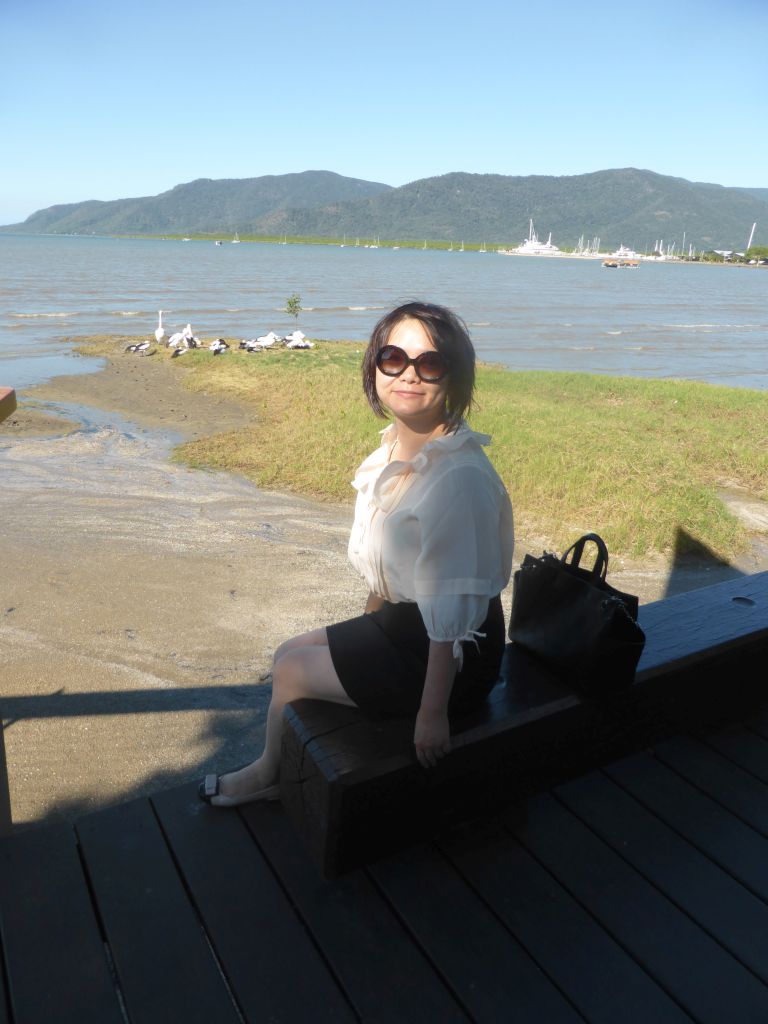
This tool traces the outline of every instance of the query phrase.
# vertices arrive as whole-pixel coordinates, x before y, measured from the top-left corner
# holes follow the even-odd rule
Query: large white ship
[[[563,255],[558,247],[552,244],[550,233],[546,243],[540,241],[537,236],[531,219],[529,223],[529,231],[528,236],[522,244],[512,249],[498,249],[499,253],[506,255],[529,255],[542,256]]]

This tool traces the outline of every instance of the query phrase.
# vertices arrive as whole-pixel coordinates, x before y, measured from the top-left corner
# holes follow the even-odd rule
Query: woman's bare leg
[[[265,749],[258,759],[239,771],[222,776],[219,785],[219,792],[226,797],[242,797],[278,783],[283,725],[282,717],[285,704],[301,698],[321,699],[354,706],[338,678],[329,652],[325,630],[321,629],[301,635],[281,645],[275,653],[273,668],[272,695],[267,716]]]

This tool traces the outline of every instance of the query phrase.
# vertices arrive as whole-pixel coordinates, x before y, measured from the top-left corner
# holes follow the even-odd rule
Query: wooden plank
[[[442,839],[439,845],[464,876],[590,1024],[683,1024],[691,1019],[527,851],[503,828],[494,821]]]
[[[321,949],[358,1015],[365,1024],[421,1024],[425,1021],[466,1022],[467,1017],[419,948],[413,942],[385,900],[363,872],[355,872],[333,882],[323,881],[301,845],[282,808],[274,804],[260,803],[246,806],[242,813],[256,839],[287,891],[298,912]]]
[[[190,1024],[239,1024],[240,1019],[178,874],[148,800],[136,800],[85,817],[77,823],[77,831],[130,1019],[133,1024],[164,1024],[175,1019]]]
[[[305,1017],[308,1007],[312,1006],[312,1020],[318,1024],[357,1020],[345,998],[238,813],[201,805],[195,784],[162,793],[152,799],[164,833],[245,1019],[293,1024]]]
[[[527,822],[514,834],[555,877],[690,1015],[701,1024],[720,1024],[724,1021],[759,1021],[768,1019],[768,988],[648,882],[548,793],[532,799]]]
[[[606,843],[760,978],[765,984],[768,980],[768,906],[666,825],[605,776],[594,773],[558,788],[554,794]]]
[[[768,902],[768,841],[718,803],[656,759],[647,754],[633,756],[611,764],[604,769],[607,775],[677,832],[764,900]]]
[[[755,776],[763,782],[768,784],[768,739],[739,723],[729,727],[703,730],[693,733],[696,737],[745,770]]]
[[[701,742],[689,737],[680,737],[657,745],[654,753],[659,759],[732,812],[763,835],[768,837],[768,786]]]
[[[513,1005],[515,1020],[574,1024],[583,1020],[518,942],[468,886],[436,848],[431,845],[415,847],[397,857],[377,863],[369,872],[394,907],[398,915],[465,1006],[473,1021],[495,1024],[506,1016]]]
[[[38,1024],[43,1021],[103,1024],[123,1021],[116,989],[108,964],[105,949],[76,847],[74,832],[69,826],[59,825],[21,833],[0,843],[0,924],[13,1020],[18,1024]]]
[[[0,930],[0,1024],[11,1024],[12,1019],[10,1015],[10,1005],[5,976],[5,961],[3,953],[3,948],[2,935]]]
[[[768,572],[762,572],[671,597],[641,606],[638,620],[646,634],[646,644],[638,666],[637,683],[647,682],[660,673],[669,674],[671,669],[681,669],[696,663],[703,656],[710,658],[717,653],[732,652],[745,644],[768,643]]]
[[[747,720],[748,727],[764,738],[768,738],[768,704],[763,704],[756,712],[753,717]]]

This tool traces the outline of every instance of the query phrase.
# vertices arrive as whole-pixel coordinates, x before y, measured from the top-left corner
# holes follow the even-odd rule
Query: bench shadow
[[[677,528],[670,572],[666,582],[663,598],[690,591],[747,575],[737,567],[720,557],[682,528]]]
[[[89,693],[60,691],[44,696],[7,695],[2,698],[3,728],[9,728],[16,722],[32,718],[67,718],[99,716],[131,716],[145,714],[180,714],[191,712],[209,711],[204,729],[195,736],[195,743],[210,751],[204,759],[172,769],[164,768],[150,774],[139,783],[127,785],[104,797],[85,796],[81,798],[60,800],[46,813],[32,821],[13,823],[13,834],[54,824],[71,823],[83,816],[137,798],[145,797],[202,778],[206,773],[227,771],[250,762],[260,753],[263,745],[267,709],[271,694],[271,685],[265,683],[231,686],[217,686]]]

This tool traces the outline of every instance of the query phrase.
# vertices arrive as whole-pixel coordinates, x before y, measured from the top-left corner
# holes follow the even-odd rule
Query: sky
[[[269,0],[134,0],[128,5],[95,0],[1,0],[0,120],[3,157],[0,166],[0,224],[19,222],[38,209],[56,204],[157,194],[196,178],[241,178],[317,169],[394,185],[453,171],[515,175],[571,175],[629,166],[729,186],[768,187],[768,105],[763,64],[768,42],[768,0],[643,0],[639,3],[561,0],[391,0],[373,5],[361,0]]]

